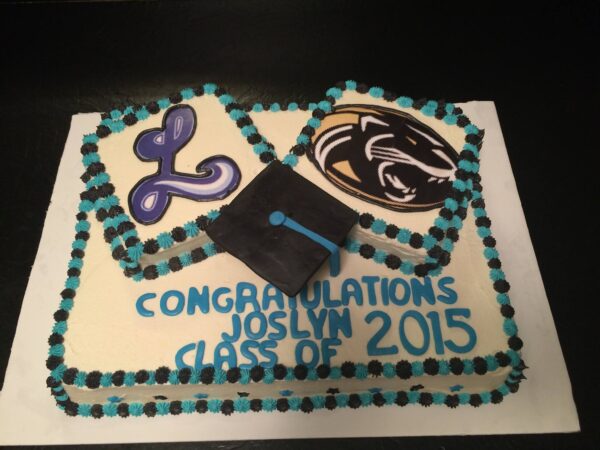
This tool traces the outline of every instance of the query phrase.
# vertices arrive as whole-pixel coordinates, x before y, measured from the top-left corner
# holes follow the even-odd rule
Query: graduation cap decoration
[[[255,178],[227,207],[223,208],[220,215],[206,230],[209,237],[233,256],[239,259],[259,275],[288,295],[295,296],[324,262],[330,258],[330,276],[336,276],[339,272],[339,249],[350,230],[358,222],[358,213],[345,205],[278,161],[274,161]]]

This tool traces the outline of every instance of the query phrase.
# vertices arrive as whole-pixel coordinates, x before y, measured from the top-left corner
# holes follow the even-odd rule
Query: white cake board
[[[58,306],[73,237],[74,216],[81,187],[79,176],[82,172],[79,150],[82,134],[93,132],[100,119],[100,114],[80,114],[73,116],[37,255],[26,291],[3,390],[0,394],[0,444],[61,444],[190,441],[291,438],[490,434],[565,432],[579,431],[580,427],[568,375],[511,169],[494,103],[487,101],[461,105],[473,122],[486,130],[485,147],[482,153],[481,166],[486,204],[507,277],[511,284],[511,299],[515,307],[519,333],[525,342],[523,357],[530,368],[518,394],[509,396],[499,405],[484,405],[477,409],[467,406],[452,409],[436,406],[426,408],[416,405],[401,408],[396,406],[336,410],[332,412],[323,409],[307,415],[300,412],[235,414],[229,417],[218,414],[168,416],[151,418],[141,417],[93,419],[67,416],[57,409],[45,383],[46,376],[47,340],[53,322],[52,315]]]

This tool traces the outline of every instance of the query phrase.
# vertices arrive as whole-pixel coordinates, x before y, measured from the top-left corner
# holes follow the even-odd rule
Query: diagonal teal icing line
[[[340,274],[340,264],[339,247],[334,243],[315,232],[307,228],[290,218],[280,211],[273,211],[269,217],[269,223],[274,226],[284,226],[297,232],[307,237],[325,248],[331,253],[330,259],[330,276],[334,277]]]

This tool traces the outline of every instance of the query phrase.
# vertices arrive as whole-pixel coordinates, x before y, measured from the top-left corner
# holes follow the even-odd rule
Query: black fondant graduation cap
[[[322,264],[331,256],[331,274],[336,276],[339,271],[339,247],[352,227],[357,223],[358,214],[348,207],[278,161],[274,161],[265,169],[226,207],[222,210],[220,215],[206,230],[209,237],[231,254],[242,261],[256,273],[288,295],[295,296]]]

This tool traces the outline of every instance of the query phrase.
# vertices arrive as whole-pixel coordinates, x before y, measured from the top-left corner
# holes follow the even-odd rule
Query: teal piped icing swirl
[[[67,325],[66,321],[59,321],[54,324],[52,330],[53,333],[63,335],[67,330]]]
[[[340,367],[332,367],[330,371],[330,379],[336,380],[341,378],[342,375]]]
[[[270,397],[269,397],[262,399],[262,406],[263,410],[267,412],[271,412],[275,410],[276,408],[276,400]]]
[[[136,403],[130,403],[129,406],[129,414],[135,417],[141,416],[143,413],[143,404],[138,402],[134,402]]]
[[[326,95],[334,98],[337,99],[341,98],[343,91],[340,89],[336,87],[332,87],[326,91]]]
[[[362,363],[357,363],[355,366],[355,377],[358,379],[366,379],[368,376],[368,369],[366,365]]]
[[[103,373],[100,379],[100,386],[105,387],[111,387],[112,385],[112,372],[107,372]]]
[[[449,375],[450,372],[450,368],[447,360],[439,360],[438,363],[438,374],[443,376],[445,375]]]
[[[300,410],[301,403],[301,399],[298,397],[290,397],[288,400],[288,404],[291,411],[296,411]]]
[[[514,320],[513,319],[505,318],[504,321],[503,325],[503,329],[506,335],[510,336],[514,336],[518,333],[518,329],[516,324]]]
[[[437,240],[432,236],[429,234],[425,234],[423,237],[423,246],[426,250],[430,250],[432,248],[437,244]]]
[[[371,405],[372,403],[372,394],[369,392],[363,392],[359,394],[359,395],[361,402],[361,407],[366,407]]]
[[[183,227],[187,237],[190,238],[196,237],[199,233],[200,231],[195,221],[190,221],[185,223]]]
[[[74,385],[80,388],[85,387],[86,381],[87,373],[83,371],[79,371],[76,375],[74,381]]]
[[[222,404],[222,400],[216,399],[209,399],[207,402],[207,407],[210,412],[216,413],[220,412],[220,409]]]
[[[95,134],[85,134],[83,138],[83,143],[85,144],[89,143],[90,144],[95,144],[99,142],[99,137]]]
[[[157,402],[156,405],[157,414],[161,416],[168,415],[170,411],[169,410],[169,406],[170,406],[169,402],[163,402]]]
[[[181,95],[184,100],[188,100],[192,99],[195,95],[193,89],[189,88],[185,88],[180,91],[180,93]]]
[[[250,402],[247,398],[243,397],[239,397],[233,400],[234,405],[234,409],[237,413],[238,412],[244,413],[249,411],[250,409]]]
[[[66,298],[60,301],[60,309],[62,309],[66,311],[70,311],[72,308],[74,303],[73,300],[74,299]]]
[[[157,103],[160,109],[165,109],[169,107],[171,103],[169,99],[167,98],[162,98],[157,101]]]
[[[346,89],[351,91],[356,90],[357,86],[357,85],[356,81],[352,80],[348,80],[346,82],[345,81]]]
[[[439,392],[436,392],[432,394],[432,396],[433,404],[437,405],[441,405],[445,402],[447,395],[443,393]]]
[[[390,391],[386,391],[381,395],[383,395],[385,402],[386,405],[393,405],[395,402],[397,396],[396,392]]]
[[[381,219],[375,219],[371,225],[371,230],[374,234],[379,235],[384,234],[386,230],[387,225],[385,221]]]
[[[170,233],[166,232],[163,232],[158,235],[156,240],[157,240],[159,246],[163,249],[167,249],[173,246],[174,242],[173,238]]]
[[[383,366],[383,373],[384,377],[389,378],[395,378],[396,376],[396,371],[394,365],[391,363],[384,363]]]
[[[182,407],[182,412],[186,414],[191,414],[195,412],[195,402],[191,400],[184,400],[181,405]]]
[[[224,94],[219,97],[219,102],[223,105],[228,105],[234,102],[234,98],[230,95],[228,94]]]
[[[383,264],[385,261],[388,254],[383,250],[379,250],[379,249],[375,251],[373,258],[374,262],[378,264]]]
[[[283,159],[282,163],[291,167],[295,167],[298,163],[298,157],[295,155],[291,153],[288,153]]]
[[[91,411],[92,405],[84,403],[82,403],[78,405],[78,415],[83,417],[87,417],[91,416]]]
[[[408,402],[410,404],[414,404],[418,403],[419,397],[420,397],[420,393],[417,391],[409,391],[407,392]]]
[[[325,406],[325,397],[322,395],[313,395],[315,396],[311,396],[311,400],[315,409],[323,409]]]
[[[61,357],[64,355],[65,349],[64,345],[60,344],[57,344],[50,347],[48,353],[51,356],[57,356]]]
[[[408,261],[404,261],[401,263],[400,270],[401,272],[406,275],[410,275],[414,273],[414,265],[412,262]]]
[[[102,405],[102,409],[105,416],[109,417],[113,417],[117,415],[117,404],[111,402],[109,403],[105,403]]]
[[[398,233],[396,239],[397,239],[399,243],[405,244],[409,242],[412,234],[411,231],[405,228],[401,228]]]
[[[185,267],[189,266],[193,263],[192,256],[190,252],[186,252],[179,255],[179,259],[181,263],[182,266]]]
[[[203,85],[203,90],[205,94],[210,95],[214,94],[217,89],[217,88],[216,84],[212,83],[207,83]]]
[[[414,361],[412,364],[412,372],[413,376],[417,377],[418,376],[422,376],[424,373],[424,369],[423,362],[419,361]]]
[[[273,371],[271,368],[267,368],[264,370],[263,383],[268,384],[272,384],[275,380],[274,376]]]
[[[382,88],[378,87],[372,87],[369,89],[369,93],[372,97],[377,98],[381,98],[383,95],[384,91]]]

